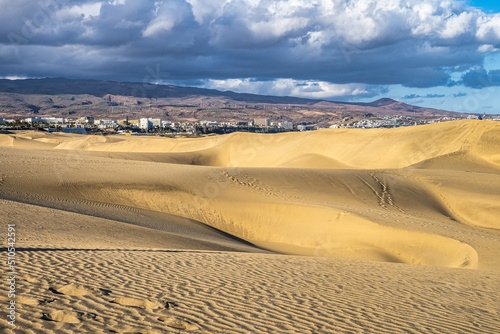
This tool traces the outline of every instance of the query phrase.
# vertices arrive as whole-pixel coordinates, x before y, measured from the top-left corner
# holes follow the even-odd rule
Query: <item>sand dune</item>
[[[293,162],[301,157],[309,162],[301,164],[299,168],[345,168],[382,169],[407,167],[423,161],[460,152],[465,153],[472,160],[479,158],[483,162],[488,162],[496,167],[500,166],[500,157],[497,150],[498,144],[497,132],[500,125],[495,122],[469,121],[459,121],[416,127],[394,129],[390,131],[383,129],[375,129],[325,130],[301,133],[263,134],[236,133],[222,136],[193,139],[179,139],[167,140],[160,138],[138,137],[123,139],[90,136],[72,139],[55,146],[54,149],[82,150],[104,152],[122,152],[165,153],[172,156],[174,162],[177,153],[183,153],[184,158],[178,162],[227,167],[296,167]],[[336,162],[339,166],[325,164],[325,159]],[[385,149],[390,145],[390,150]]]
[[[203,138],[177,139],[150,137],[91,136],[27,131],[0,135],[0,203],[5,221],[17,222],[24,291],[21,297],[21,321],[22,330],[60,333],[81,332],[158,333],[179,331],[232,333],[415,332],[487,332],[498,327],[500,223],[500,123],[484,121],[460,121],[408,128],[365,130],[338,129],[270,135],[241,133]]]

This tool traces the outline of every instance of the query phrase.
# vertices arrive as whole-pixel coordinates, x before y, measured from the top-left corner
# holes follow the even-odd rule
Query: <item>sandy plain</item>
[[[15,330],[7,322],[4,306],[1,311],[0,326],[2,333],[422,333],[499,333],[500,324],[500,137],[500,123],[487,121],[458,121],[415,127],[392,129],[332,129],[304,133],[264,134],[235,133],[230,135],[188,139],[149,137],[93,136],[38,132],[13,132],[0,134],[0,204],[4,255],[7,244],[7,224],[16,224],[17,314]],[[0,291],[0,302],[8,305],[7,291]]]

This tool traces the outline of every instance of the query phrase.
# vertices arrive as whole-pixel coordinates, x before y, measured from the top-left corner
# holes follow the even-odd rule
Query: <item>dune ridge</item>
[[[343,168],[381,169],[402,168],[441,156],[462,152],[472,159],[476,157],[486,161],[496,167],[500,166],[498,152],[494,149],[498,139],[496,134],[500,126],[495,122],[485,122],[472,120],[451,122],[406,128],[399,128],[388,131],[384,129],[354,129],[344,130],[340,129],[298,133],[268,134],[237,133],[214,137],[187,139],[133,138],[129,140],[89,136],[83,139],[75,139],[56,145],[54,149],[84,150],[98,152],[184,153],[184,162],[190,164],[190,158],[196,162],[195,164],[228,167],[294,167],[294,160],[303,157],[309,162],[300,164],[299,168],[325,168],[325,160],[335,162]],[[326,168],[335,168],[334,164],[326,164]],[[385,150],[389,144],[392,152]]]

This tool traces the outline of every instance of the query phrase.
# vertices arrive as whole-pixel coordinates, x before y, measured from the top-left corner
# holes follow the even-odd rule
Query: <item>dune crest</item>
[[[239,133],[214,137],[187,139],[166,139],[145,137],[122,139],[97,136],[89,136],[78,139],[70,139],[57,145],[54,149],[75,150],[83,150],[95,152],[164,153],[171,156],[171,162],[175,162],[230,167],[263,167],[318,168],[366,168],[373,169],[404,168],[434,158],[460,152],[472,157],[476,156],[496,166],[500,166],[500,156],[494,148],[500,126],[499,122],[470,120],[450,122],[407,128],[362,130],[358,129],[343,130],[339,129],[329,129],[306,133],[261,134]],[[183,153],[183,159],[176,161],[176,153]],[[388,144],[392,150],[387,151]]]

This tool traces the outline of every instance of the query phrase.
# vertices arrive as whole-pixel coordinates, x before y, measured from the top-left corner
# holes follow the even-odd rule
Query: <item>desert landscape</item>
[[[16,327],[9,326],[7,316],[0,317],[1,333],[495,333],[500,326],[500,122],[467,120],[395,129],[327,129],[310,132],[273,134],[237,133],[199,138],[166,138],[146,136],[97,136],[29,131],[5,131],[0,134],[0,202],[2,226],[16,225]],[[2,250],[8,249],[7,238],[2,238]],[[7,304],[7,290],[0,297]],[[4,265],[1,277],[8,276]]]

